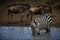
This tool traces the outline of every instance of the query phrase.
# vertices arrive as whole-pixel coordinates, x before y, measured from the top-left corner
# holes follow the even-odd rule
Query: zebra
[[[50,32],[50,26],[52,22],[52,19],[50,15],[46,14],[42,15],[40,15],[35,18],[31,23],[32,33],[34,34],[38,34],[39,35],[40,34],[40,30],[45,29],[47,33]]]
[[[50,26],[52,22],[52,18],[48,13],[44,13],[44,12],[43,8],[37,8],[39,9],[35,10],[34,14],[35,12],[35,15],[37,15],[35,19],[33,20],[32,20],[31,24],[32,34],[35,35],[35,34],[40,35],[40,30],[45,29],[47,34],[48,33],[50,32]],[[47,10],[48,10],[48,9],[47,8]]]

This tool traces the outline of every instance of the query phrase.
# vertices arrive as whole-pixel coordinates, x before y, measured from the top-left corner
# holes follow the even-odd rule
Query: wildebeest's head
[[[36,7],[41,8],[42,8],[45,14],[46,13],[52,13],[52,9],[51,6],[43,5],[39,5]]]
[[[41,14],[44,13],[42,14],[47,13],[52,13],[52,11],[51,6],[41,5],[39,5],[39,6],[31,8],[30,9],[35,15],[40,14]]]

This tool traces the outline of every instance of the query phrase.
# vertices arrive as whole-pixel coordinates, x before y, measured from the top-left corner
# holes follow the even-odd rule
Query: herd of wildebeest
[[[20,17],[21,21],[19,22],[23,22],[24,14],[23,12],[28,11],[27,19],[28,18],[29,18],[30,15],[31,24],[30,27],[31,25],[32,30],[32,34],[40,34],[40,29],[46,29],[47,34],[49,31],[50,33],[50,25],[52,21],[51,22],[52,19],[50,15],[48,14],[51,13],[52,13],[52,9],[51,6],[45,5],[39,5],[35,7],[31,8],[29,4],[13,4],[15,5],[10,5],[6,8],[8,8],[8,15],[7,13],[8,17],[9,20],[9,14],[12,20],[13,18],[13,14],[20,14],[21,19]],[[34,15],[38,15],[33,21],[32,18],[33,20],[32,16]],[[9,21],[8,20],[8,22],[9,22]]]

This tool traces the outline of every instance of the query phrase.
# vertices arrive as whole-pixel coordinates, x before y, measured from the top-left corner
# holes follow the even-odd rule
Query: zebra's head
[[[38,20],[34,20],[33,22],[32,20],[32,25],[35,26],[35,27],[40,25],[40,22],[35,22]]]
[[[43,14],[48,13],[52,13],[52,11],[51,6],[41,5],[36,7],[30,8],[30,9],[33,13],[37,15],[38,14]]]

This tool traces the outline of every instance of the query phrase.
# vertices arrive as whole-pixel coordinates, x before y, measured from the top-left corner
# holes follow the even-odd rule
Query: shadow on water
[[[52,27],[50,30],[52,31],[49,33],[45,33],[45,30],[42,30],[40,31],[41,35],[32,35],[31,27],[11,27],[13,26],[9,27],[5,27],[4,26],[0,27],[0,40],[55,40],[60,39],[60,28],[56,28]]]

